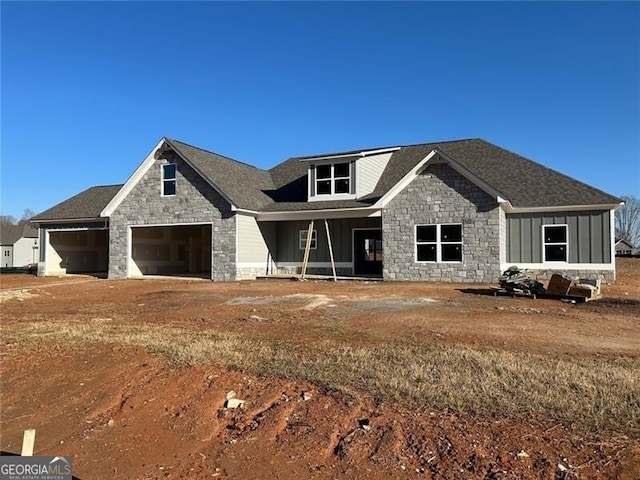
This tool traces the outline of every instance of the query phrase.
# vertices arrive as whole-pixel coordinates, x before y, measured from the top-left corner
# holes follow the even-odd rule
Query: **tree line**
[[[27,224],[31,218],[35,216],[35,212],[33,210],[26,208],[22,215],[19,219],[11,215],[0,215],[0,227],[10,226],[21,225]]]
[[[640,248],[640,199],[630,195],[621,197],[625,204],[615,212],[615,231],[616,239],[623,239],[636,248]]]

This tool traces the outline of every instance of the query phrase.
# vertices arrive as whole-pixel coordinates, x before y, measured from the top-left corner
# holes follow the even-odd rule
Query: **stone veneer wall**
[[[333,276],[333,272],[331,267],[308,267],[306,273],[308,275],[314,275]],[[302,267],[294,266],[285,266],[277,268],[277,273],[285,275],[296,275],[301,274]],[[353,277],[353,269],[350,267],[336,267],[336,276],[346,276]]]
[[[236,270],[235,217],[228,202],[188,165],[177,157],[170,162],[164,159],[157,160],[110,217],[109,254],[109,278],[127,278],[128,226],[157,225],[169,226],[173,224],[200,223],[212,225],[212,252],[211,279],[217,281],[230,281],[236,279]],[[176,184],[176,196],[161,197],[161,166],[169,163],[177,163]]]
[[[447,165],[437,164],[430,166],[424,171],[388,204],[382,215],[383,238],[384,248],[383,279],[390,280],[472,282],[495,282],[500,274],[500,223],[499,206],[493,198]],[[415,225],[420,224],[440,224],[461,222],[463,239],[463,258],[461,263],[417,263],[415,257]]]
[[[580,278],[589,279],[599,279],[606,282],[614,282],[616,277],[615,270],[599,270],[577,269],[564,269],[560,268],[548,269],[529,269],[523,268],[522,270],[526,273],[528,277],[538,280],[549,280],[553,274],[560,274],[567,278],[576,279]]]
[[[255,280],[259,276],[263,276],[267,274],[267,270],[265,265],[265,267],[240,267],[236,268],[236,280]],[[274,273],[276,269],[274,265],[273,271]]]

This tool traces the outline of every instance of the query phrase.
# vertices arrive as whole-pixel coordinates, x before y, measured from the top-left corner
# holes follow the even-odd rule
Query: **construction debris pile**
[[[542,283],[535,280],[531,280],[525,273],[518,269],[518,267],[513,266],[503,272],[503,273],[499,279],[500,287],[507,293],[527,295],[540,295],[545,293],[545,289]]]
[[[553,274],[546,289],[539,281],[530,279],[526,273],[522,271],[516,266],[512,266],[505,270],[499,278],[500,287],[493,290],[495,294],[506,294],[504,295],[550,298],[557,298],[575,303],[579,303],[601,298],[600,285],[600,280],[596,279],[570,279],[558,274]]]

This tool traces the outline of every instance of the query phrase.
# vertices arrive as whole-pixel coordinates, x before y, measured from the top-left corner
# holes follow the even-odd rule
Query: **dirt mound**
[[[400,478],[538,478],[638,478],[640,473],[638,462],[639,444],[623,437],[604,441],[575,435],[561,426],[515,419],[488,419],[380,403],[363,394],[325,390],[308,383],[257,377],[212,366],[168,367],[163,359],[138,349],[92,345],[83,350],[57,351],[43,345],[39,351],[28,353],[10,349],[3,359],[2,451],[19,453],[23,428],[37,428],[36,455],[73,455],[74,474],[81,479],[122,478],[339,478],[377,479]],[[246,403],[244,408],[225,409],[226,393],[233,389]]]

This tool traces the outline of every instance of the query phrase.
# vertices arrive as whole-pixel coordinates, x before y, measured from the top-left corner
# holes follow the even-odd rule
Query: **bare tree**
[[[3,227],[16,225],[17,221],[15,217],[11,215],[0,215],[0,227]]]
[[[28,208],[24,210],[24,211],[19,222],[19,224],[24,224],[28,223],[31,218],[35,216],[35,212],[29,208]]]
[[[630,195],[621,197],[625,204],[615,212],[615,233],[617,238],[625,240],[638,249],[640,246],[640,199]]]

